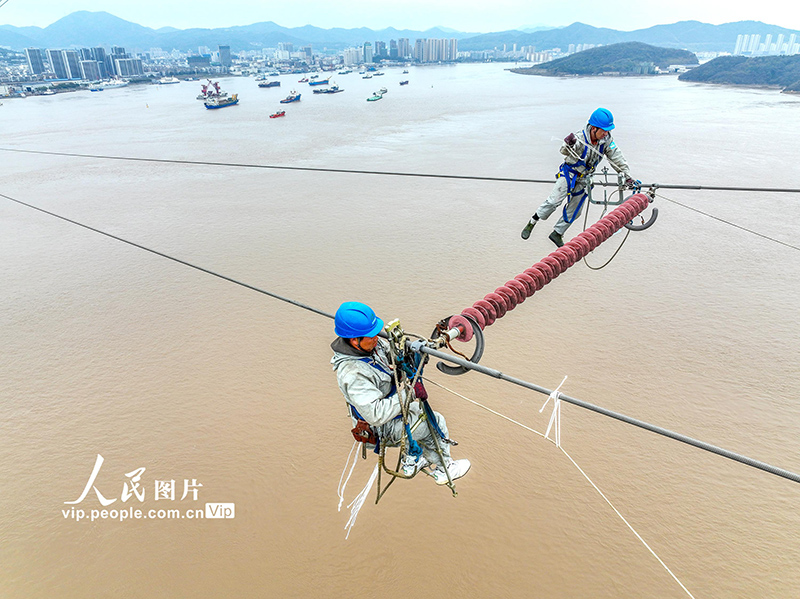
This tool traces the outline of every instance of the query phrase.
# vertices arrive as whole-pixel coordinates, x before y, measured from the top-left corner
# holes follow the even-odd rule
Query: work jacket
[[[394,386],[394,380],[388,355],[388,348],[384,340],[378,338],[378,344],[373,352],[366,354],[354,348],[344,339],[338,338],[330,345],[334,352],[331,362],[333,369],[336,373],[339,387],[347,403],[383,437],[382,427],[402,413],[399,398]],[[352,409],[348,410],[355,426],[357,418]]]
[[[630,170],[622,152],[613,141],[610,131],[606,137],[595,144],[591,143],[590,129],[588,125],[585,129],[575,133],[576,141],[571,147],[565,141],[561,146],[560,151],[565,157],[565,162],[580,178],[588,177],[592,175],[604,156],[606,157],[614,170],[619,173],[623,173],[626,177],[630,177]]]

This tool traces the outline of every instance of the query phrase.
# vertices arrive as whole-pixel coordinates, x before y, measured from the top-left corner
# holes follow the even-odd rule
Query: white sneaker
[[[410,477],[420,470],[421,470],[429,465],[428,459],[421,455],[416,459],[414,456],[406,455],[403,460],[402,467],[403,474]]]
[[[469,471],[471,464],[469,460],[465,459],[451,461],[448,465],[447,469],[450,475],[451,480],[455,480],[464,476]],[[432,471],[433,478],[435,479],[436,484],[441,485],[447,484],[448,481],[447,474],[441,467],[437,466]]]

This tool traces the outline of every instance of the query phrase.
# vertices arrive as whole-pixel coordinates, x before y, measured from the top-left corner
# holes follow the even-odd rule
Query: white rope
[[[551,429],[555,423],[555,445],[559,448],[561,448],[561,410],[560,389],[568,378],[565,374],[565,377],[555,390],[550,394],[545,402],[540,409],[538,413],[542,413],[548,402],[553,398],[554,406],[548,426],[544,435],[544,438],[549,439],[549,436]]]
[[[351,509],[351,515],[345,527],[346,532],[347,530],[346,539],[347,541],[351,530],[355,523],[357,516],[367,497],[378,475],[379,467],[377,462],[369,480],[366,485],[356,497],[347,507]]]
[[[349,481],[358,458],[358,453],[356,450],[352,465],[346,479],[344,481],[344,485],[342,482],[348,464],[350,460],[350,457],[356,449],[359,442],[355,440],[346,460],[344,468],[340,478],[339,484],[337,488],[337,492],[339,500],[337,511],[341,511],[341,507],[344,500],[344,494],[346,486]]]
[[[450,393],[525,429],[553,442],[547,435],[550,431],[550,425],[556,424],[556,444],[560,450],[572,463],[641,542],[685,592],[690,598],[695,599],[692,594],[663,561],[624,517],[608,498],[575,461],[560,445],[560,407],[559,390],[568,377],[565,377],[561,384],[550,396],[540,410],[540,414],[551,397],[556,404],[548,426],[547,433],[543,434],[471,399],[424,376],[425,381],[437,386]]]

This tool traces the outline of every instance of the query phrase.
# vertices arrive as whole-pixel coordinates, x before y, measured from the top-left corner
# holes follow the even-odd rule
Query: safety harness
[[[380,438],[376,430],[372,428],[366,420],[351,403],[347,404],[353,417],[357,420],[357,424],[351,431],[356,441],[375,446],[373,450],[376,454],[380,452]],[[394,378],[391,373],[372,358],[365,357],[358,360],[368,364],[380,372],[391,377],[392,383],[388,397],[396,393],[396,386]],[[398,415],[393,419],[400,419],[402,415]]]
[[[582,131],[584,143],[583,150],[578,160],[572,164],[565,162],[562,164],[555,178],[564,177],[567,182],[567,190],[571,199],[565,203],[563,210],[563,218],[566,223],[571,224],[580,213],[585,200],[589,193],[588,186],[583,188],[578,205],[570,217],[566,209],[573,197],[578,197],[579,194],[574,192],[574,189],[578,180],[593,174],[594,170],[604,155],[608,136],[601,142],[596,151],[601,158],[595,161],[590,158],[587,160],[589,153],[590,142],[586,135],[586,131]],[[579,166],[587,169],[582,172],[578,170]],[[596,156],[593,152],[592,156]]]

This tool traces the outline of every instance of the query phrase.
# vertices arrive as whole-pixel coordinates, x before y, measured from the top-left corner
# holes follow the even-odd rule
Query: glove
[[[631,189],[637,189],[641,188],[642,182],[639,180],[634,180],[632,177],[628,176],[625,181],[625,184],[626,188]]]
[[[574,133],[570,133],[567,137],[564,138],[564,142],[569,146],[573,146],[576,143],[577,139]]]
[[[414,388],[416,397],[421,400],[427,400],[428,396],[427,392],[421,380],[418,380],[415,384]]]

